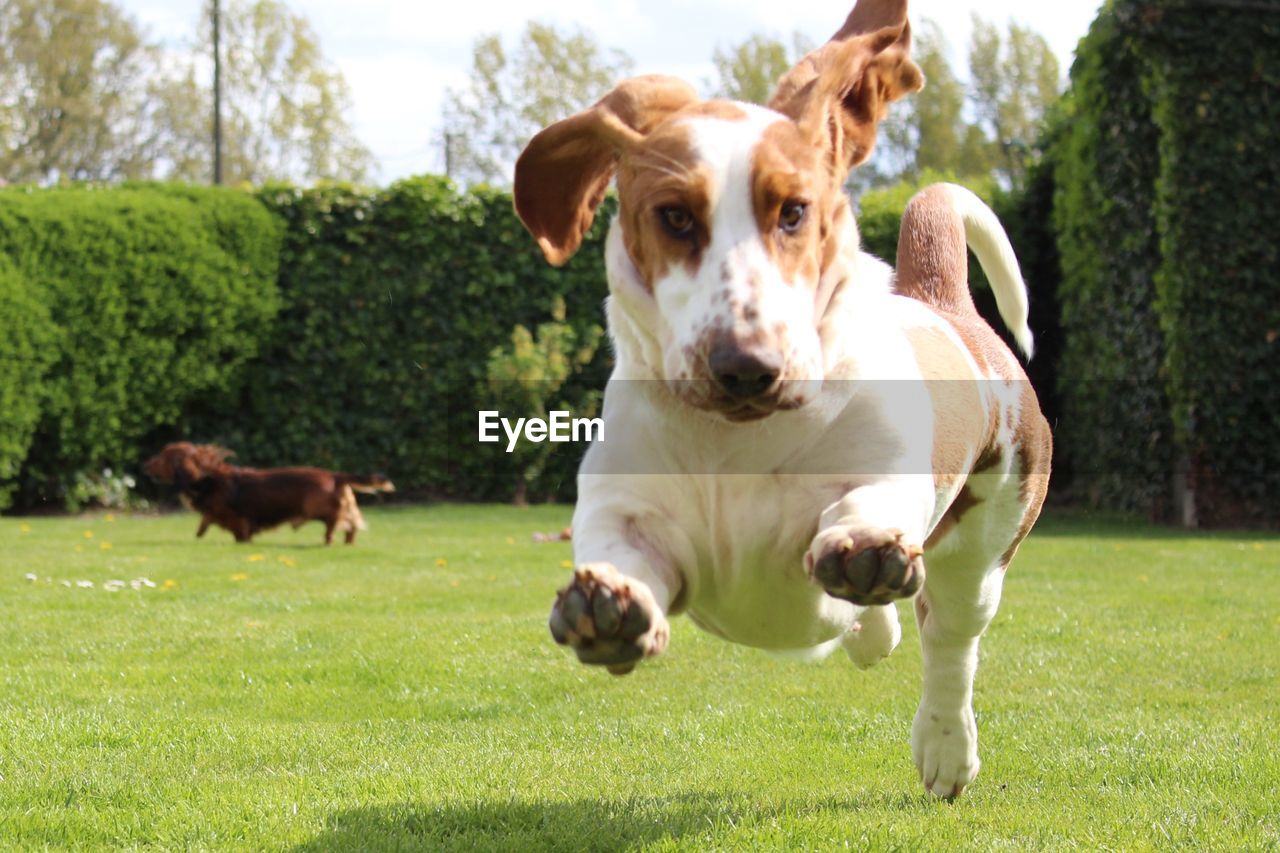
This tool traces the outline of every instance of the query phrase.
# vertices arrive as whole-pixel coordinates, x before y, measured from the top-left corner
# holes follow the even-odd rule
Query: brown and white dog
[[[254,534],[287,523],[296,528],[311,520],[319,520],[325,524],[325,544],[331,544],[334,530],[344,531],[344,542],[352,544],[358,531],[368,529],[355,499],[355,492],[394,492],[392,481],[381,475],[354,475],[307,467],[256,469],[229,465],[225,460],[234,453],[214,445],[195,445],[188,442],[177,442],[169,444],[144,464],[144,472],[155,481],[176,485],[185,503],[203,515],[196,535],[201,538],[212,523],[230,531],[238,542],[249,542]]]
[[[784,76],[769,107],[701,99],[681,80],[654,76],[625,80],[591,109],[546,128],[529,143],[516,165],[515,208],[552,265],[564,264],[577,249],[615,172],[620,209],[607,237],[608,319],[617,357],[604,402],[605,441],[593,444],[581,466],[573,532],[576,571],[551,609],[550,632],[582,660],[621,675],[667,647],[670,615],[686,611],[700,627],[731,641],[774,650],[808,650],[815,656],[841,646],[859,667],[890,654],[901,635],[894,599],[914,597],[923,650],[924,690],[912,729],[911,750],[926,789],[944,798],[959,795],[978,773],[977,734],[971,700],[979,638],[995,614],[1007,566],[1038,515],[1047,488],[1051,436],[1020,364],[973,308],[966,277],[966,240],[993,283],[1002,317],[1027,355],[1031,349],[1025,289],[1005,233],[988,207],[962,188],[938,184],[919,193],[904,216],[897,271],[863,252],[843,183],[849,169],[866,159],[889,103],[923,85],[911,59],[905,0],[860,0],[837,35]]]

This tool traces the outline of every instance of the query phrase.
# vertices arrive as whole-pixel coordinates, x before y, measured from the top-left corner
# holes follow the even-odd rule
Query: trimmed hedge
[[[1062,260],[1063,279],[1059,294],[1065,345],[1059,369],[1063,417],[1058,432],[1065,464],[1074,474],[1074,499],[1089,505],[1143,512],[1157,518],[1168,515],[1173,459],[1172,426],[1161,371],[1166,352],[1155,307],[1154,275],[1159,263],[1158,239],[1150,216],[1159,164],[1156,150],[1158,135],[1143,88],[1141,69],[1131,38],[1116,26],[1113,12],[1104,10],[1081,43],[1072,70],[1072,88],[1064,101],[1052,150],[1057,190],[1053,214]]]
[[[1228,2],[1195,3],[1118,0],[1106,6],[1081,44],[1072,73],[1073,88],[1055,151],[1058,191],[1055,218],[1063,264],[1062,313],[1067,342],[1061,367],[1064,414],[1062,442],[1092,487],[1087,496],[1094,505],[1138,509],[1210,525],[1280,524],[1280,292],[1274,224],[1280,217],[1275,155],[1280,137],[1280,5]]]
[[[247,464],[307,463],[346,470],[387,472],[404,492],[472,499],[510,498],[518,476],[514,460],[497,445],[477,445],[477,411],[497,407],[484,401],[485,363],[493,347],[508,342],[515,324],[531,328],[549,319],[558,296],[567,305],[567,320],[581,336],[601,321],[606,285],[601,244],[610,209],[603,210],[580,253],[563,270],[550,269],[514,214],[509,193],[481,188],[460,194],[446,178],[427,177],[401,181],[380,192],[328,186],[309,190],[277,187],[263,190],[259,197],[285,224],[280,270],[281,310],[272,333],[248,371],[252,377],[234,403],[217,412],[198,413],[187,420],[187,433],[233,446]],[[529,487],[531,497],[572,497],[578,453],[570,446],[555,453],[540,479]],[[606,380],[610,354],[603,347],[588,370],[560,394],[572,403]]]
[[[0,510],[9,507],[21,466],[27,456],[41,412],[41,405],[46,395],[45,377],[53,355],[52,345],[56,331],[49,317],[48,310],[25,279],[5,256],[0,255],[0,376],[3,380],[0,384]]]
[[[1280,524],[1280,294],[1279,196],[1280,94],[1280,4],[1212,3],[1208,15],[1201,5],[1166,2],[1117,6],[1121,26],[1138,40],[1140,54],[1147,65],[1146,82],[1160,136],[1160,174],[1155,186],[1154,220],[1160,237],[1161,264],[1154,279],[1167,350],[1166,367],[1176,440],[1186,463],[1198,521],[1206,525]]]
[[[19,188],[0,191],[0,255],[7,256],[46,306],[56,330],[39,423],[20,477],[21,500],[26,505],[62,499],[79,472],[136,465],[150,434],[176,422],[192,400],[211,400],[233,389],[240,367],[255,354],[277,309],[276,284],[280,229],[272,216],[250,196],[240,192],[209,189],[137,186],[107,189],[85,186],[42,190]]]

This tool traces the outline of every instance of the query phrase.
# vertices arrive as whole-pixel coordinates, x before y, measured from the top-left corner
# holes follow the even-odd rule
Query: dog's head
[[[202,476],[222,469],[227,458],[234,455],[233,451],[214,445],[196,445],[189,442],[174,442],[167,445],[158,453],[145,462],[143,468],[144,473],[155,482],[168,484],[173,483],[184,486]]]
[[[545,129],[530,142],[516,164],[514,205],[550,263],[561,266],[577,250],[615,174],[620,207],[608,251],[611,292],[616,306],[642,342],[637,350],[649,369],[687,403],[739,422],[805,404],[825,368],[819,330],[835,282],[829,273],[856,232],[842,185],[849,170],[870,156],[877,126],[890,102],[922,86],[923,76],[909,58],[910,33],[904,0],[862,0],[829,43],[808,55],[782,79],[768,108],[728,101],[701,101],[690,86],[672,77],[650,76],[625,80],[593,107]]]

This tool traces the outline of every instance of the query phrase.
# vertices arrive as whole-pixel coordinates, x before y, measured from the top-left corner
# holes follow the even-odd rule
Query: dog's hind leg
[[[214,520],[209,515],[203,515],[202,517],[196,533],[196,538],[202,538]]]
[[[912,727],[911,742],[912,754],[926,789],[939,797],[950,798],[958,796],[979,772],[976,719],[972,707],[973,686],[978,660],[979,640],[997,610],[1005,571],[1003,565],[974,566],[958,560],[934,561],[923,591],[914,603],[921,641],[924,673],[922,697]]]
[[[902,633],[896,604],[868,607],[859,617],[854,629],[848,632],[840,642],[852,662],[860,669],[869,668],[890,654],[900,642]]]

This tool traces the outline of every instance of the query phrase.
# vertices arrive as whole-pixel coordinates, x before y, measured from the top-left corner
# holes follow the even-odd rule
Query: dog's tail
[[[1022,352],[1030,359],[1034,347],[1033,336],[1028,324],[1028,296],[1012,246],[995,213],[971,191],[953,184],[939,183],[924,188],[912,198],[904,212],[897,253],[897,291],[944,310],[961,313],[976,312],[968,286],[966,246],[973,251],[992,287],[1000,315]]]
[[[348,487],[356,492],[371,494],[379,492],[395,492],[395,486],[386,476],[378,473],[366,475],[343,474],[335,475],[339,485]]]

